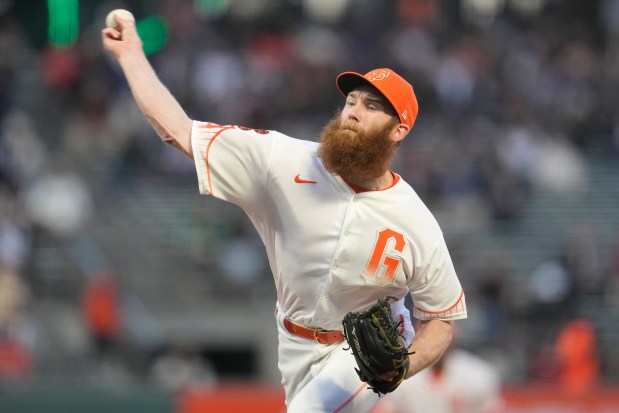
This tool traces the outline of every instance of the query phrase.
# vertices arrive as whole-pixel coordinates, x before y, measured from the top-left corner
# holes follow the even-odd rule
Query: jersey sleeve
[[[454,320],[466,318],[467,312],[464,292],[457,276],[446,245],[442,237],[425,259],[415,270],[415,274],[409,282],[409,287],[413,303],[413,314],[415,318],[422,320],[438,319],[445,320]]]
[[[194,121],[191,136],[192,146],[200,193],[214,196],[220,199],[234,203],[246,210],[252,210],[263,196],[266,186],[268,165],[273,143],[272,131],[257,130],[236,126]]]

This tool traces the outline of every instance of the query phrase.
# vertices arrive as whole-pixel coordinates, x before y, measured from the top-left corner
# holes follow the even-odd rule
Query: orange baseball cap
[[[345,96],[356,87],[360,85],[368,84],[376,88],[391,104],[395,110],[401,122],[411,128],[415,122],[418,112],[418,103],[412,85],[391,69],[387,68],[381,68],[370,71],[364,75],[354,72],[344,72],[337,76],[336,83],[338,88]]]

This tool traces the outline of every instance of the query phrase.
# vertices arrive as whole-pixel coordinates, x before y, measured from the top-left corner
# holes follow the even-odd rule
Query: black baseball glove
[[[378,300],[376,304],[364,312],[350,312],[343,318],[343,332],[355,358],[358,366],[357,373],[362,381],[366,382],[373,391],[379,394],[385,394],[393,391],[400,385],[409,369],[409,362],[408,353],[403,339],[398,332],[400,324],[394,321],[389,302],[397,299],[391,296]],[[384,375],[388,373],[393,374],[394,370],[397,374],[392,380],[386,379]]]

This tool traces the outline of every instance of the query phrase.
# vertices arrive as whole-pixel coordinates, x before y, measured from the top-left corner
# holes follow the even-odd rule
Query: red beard
[[[397,149],[398,143],[391,140],[390,135],[394,128],[400,122],[395,118],[382,127],[369,130],[363,130],[356,124],[350,121],[342,122],[338,113],[325,127],[320,136],[319,142],[318,155],[322,160],[323,164],[328,171],[345,177],[354,176],[363,179],[376,179],[388,171]]]

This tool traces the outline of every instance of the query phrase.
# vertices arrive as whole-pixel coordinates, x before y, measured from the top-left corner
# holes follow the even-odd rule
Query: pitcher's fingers
[[[102,37],[104,40],[107,39],[112,39],[119,40],[123,37],[122,36],[121,32],[113,28],[106,28],[102,30]]]

